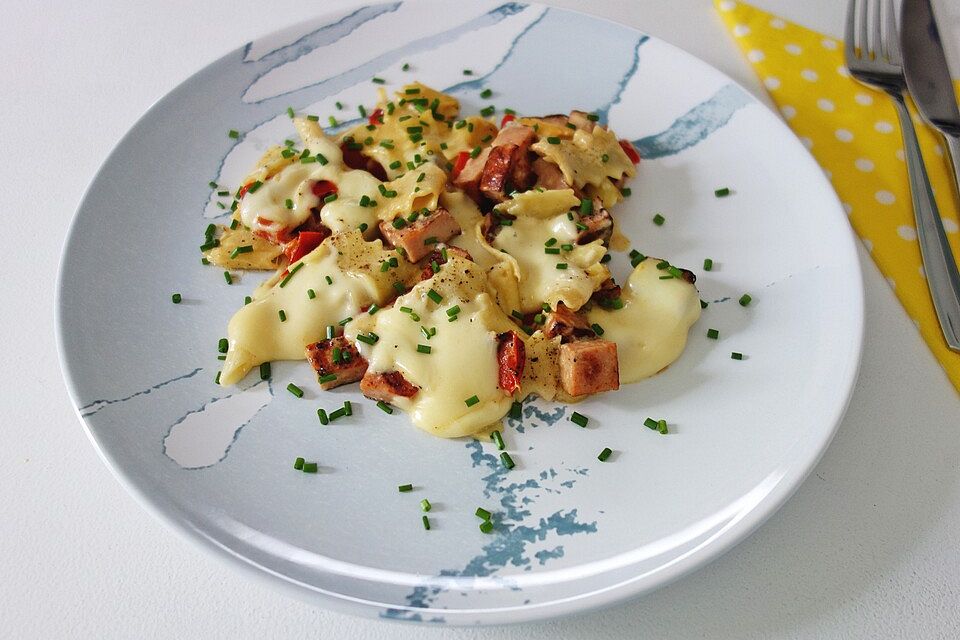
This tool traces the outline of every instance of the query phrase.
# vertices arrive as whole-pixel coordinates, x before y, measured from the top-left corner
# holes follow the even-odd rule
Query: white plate
[[[852,236],[839,203],[820,169],[781,121],[722,73],[671,46],[626,27],[568,11],[524,4],[420,2],[372,6],[312,20],[247,45],[200,71],[155,105],[122,140],[95,177],[74,220],[61,264],[57,322],[62,362],[70,392],[92,440],[116,475],[150,510],[189,538],[274,582],[338,610],[397,619],[477,625],[538,619],[600,607],[655,588],[708,562],[745,537],[789,497],[823,453],[844,411],[858,369],[863,320],[861,280]],[[306,363],[275,363],[271,385],[251,377],[237,390],[215,386],[217,339],[260,276],[246,275],[227,287],[219,269],[201,266],[198,249],[205,226],[222,213],[207,182],[235,186],[264,148],[293,134],[286,107],[347,120],[375,96],[371,76],[387,78],[389,90],[415,78],[454,94],[471,113],[490,102],[528,114],[566,112],[574,107],[596,111],[645,155],[630,198],[615,212],[637,249],[699,272],[702,297],[710,302],[679,361],[660,376],[578,405],[591,420],[584,430],[565,419],[570,409],[542,401],[525,404],[523,420],[509,421],[504,434],[518,467],[506,472],[490,442],[437,439],[416,430],[400,412],[387,417],[352,389],[321,394]],[[315,410],[353,399],[355,415],[325,428],[317,423]],[[474,512],[479,505],[495,513],[496,532],[481,534]],[[299,455],[321,462],[317,476],[294,472],[291,462]],[[672,433],[664,437],[641,425],[646,416],[667,418]],[[421,528],[420,499],[432,501],[430,532]],[[611,265],[622,282],[630,266],[620,254]],[[291,380],[308,391],[301,400],[283,390]],[[617,452],[606,464],[596,460],[604,446]],[[726,185],[734,194],[716,199],[713,190]],[[754,296],[749,307],[736,304],[744,291]],[[662,228],[650,223],[657,211],[667,218]],[[699,268],[708,256],[716,266],[706,274]],[[707,328],[720,329],[719,341],[706,339]],[[396,487],[409,481],[416,491],[400,494]],[[169,302],[174,290],[185,296],[180,306]]]

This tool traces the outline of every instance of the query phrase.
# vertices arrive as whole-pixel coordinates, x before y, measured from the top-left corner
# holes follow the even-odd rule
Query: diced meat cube
[[[454,185],[461,189],[473,199],[479,202],[482,198],[479,190],[480,182],[485,165],[491,151],[489,147],[482,150],[478,156],[469,160],[453,181]]]
[[[542,116],[538,119],[544,122],[555,125],[559,127],[565,127],[569,120],[568,116],[561,114],[552,114],[548,115]]]
[[[508,331],[498,335],[498,350],[497,354],[499,369],[499,386],[506,394],[511,395],[519,388],[525,363],[525,346],[522,340],[515,331]]]
[[[513,144],[525,151],[536,139],[536,132],[530,127],[515,122],[502,128],[492,143],[493,147],[502,146],[508,144]]]
[[[335,375],[336,379],[320,383],[320,387],[326,390],[361,380],[369,367],[367,362],[352,343],[344,335],[333,338],[323,340],[306,346],[305,351],[307,359],[315,370],[320,378],[331,375]]]
[[[446,246],[441,249],[436,249],[424,259],[425,266],[421,273],[421,280],[426,280],[430,278],[435,274],[432,265],[435,261],[438,266],[446,263],[450,256],[456,256],[466,260],[473,261],[473,259],[469,252],[461,248],[452,246]],[[447,257],[444,257],[445,250]]]
[[[385,181],[388,179],[386,172],[380,164],[375,160],[364,155],[362,151],[351,147],[349,143],[345,142],[340,145],[344,164],[351,169],[361,170],[365,170],[375,176],[378,180]]]
[[[602,240],[604,246],[608,243],[613,231],[613,222],[612,218],[607,210],[603,208],[599,198],[595,198],[593,203],[594,207],[592,214],[581,217],[580,222],[587,227],[578,233],[577,244],[586,244],[598,239]]]
[[[594,337],[595,333],[585,317],[567,308],[562,302],[558,302],[553,310],[546,314],[543,331],[547,337],[551,338],[562,335],[561,342],[568,342],[577,338]]]
[[[596,339],[564,343],[560,345],[559,356],[560,377],[563,389],[573,397],[619,389],[619,373],[616,343],[606,340]]]
[[[360,383],[360,390],[367,397],[371,399],[391,403],[398,397],[413,397],[419,391],[419,387],[409,382],[400,372],[393,371],[391,372],[377,373],[367,372],[363,377]]]
[[[514,161],[511,167],[509,185],[511,190],[522,191],[526,190],[531,186],[533,177],[531,156],[536,157],[533,153],[524,148],[518,147],[518,151],[514,155]]]
[[[507,199],[506,191],[508,186],[512,168],[519,150],[518,145],[504,144],[491,149],[490,153],[481,175],[479,187],[481,194],[496,202],[501,202]]]
[[[570,112],[569,123],[572,124],[578,128],[588,132],[592,132],[595,126],[595,122],[590,120],[587,113],[582,111],[575,110]]]
[[[560,190],[570,188],[564,177],[562,172],[557,165],[542,158],[538,158],[532,162],[532,171],[537,177],[536,186],[548,190]]]
[[[439,207],[428,215],[421,215],[414,221],[398,229],[390,222],[380,222],[380,229],[384,237],[392,246],[402,248],[406,254],[408,261],[417,262],[434,250],[436,243],[444,242],[461,233],[461,228],[453,216],[445,208]]]

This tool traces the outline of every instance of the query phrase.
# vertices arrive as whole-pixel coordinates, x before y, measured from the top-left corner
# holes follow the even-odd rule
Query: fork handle
[[[951,350],[960,352],[960,275],[946,236],[922,157],[913,123],[901,93],[891,92],[900,123],[920,249],[927,281],[939,322],[948,346]]]
[[[945,139],[948,147],[954,173],[954,185],[959,196],[960,194],[960,136],[947,134],[942,135]]]

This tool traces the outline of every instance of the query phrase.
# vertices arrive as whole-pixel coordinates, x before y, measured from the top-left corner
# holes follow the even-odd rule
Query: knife
[[[943,135],[949,149],[954,171],[955,185],[960,194],[960,112],[947,62],[930,0],[903,0],[901,11],[901,43],[904,72],[909,90],[921,115]]]

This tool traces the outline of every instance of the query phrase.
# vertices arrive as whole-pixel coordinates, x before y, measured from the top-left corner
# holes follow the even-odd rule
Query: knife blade
[[[933,125],[948,135],[960,137],[960,112],[958,108],[952,80],[930,0],[903,0],[902,9],[901,42],[904,70],[909,90],[921,114]]]

